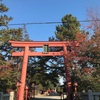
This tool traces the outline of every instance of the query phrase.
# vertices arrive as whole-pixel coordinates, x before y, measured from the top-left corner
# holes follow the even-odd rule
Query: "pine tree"
[[[61,41],[65,41],[68,40],[66,41],[70,40],[69,41],[77,39],[76,38],[76,34],[80,31],[79,26],[80,28],[80,23],[78,22],[76,17],[73,17],[70,13],[69,15],[65,15],[62,19],[62,25],[58,25],[56,28],[56,30],[55,34],[57,39]]]
[[[12,64],[17,63],[16,61],[18,60],[16,58],[15,61],[11,55],[11,53],[14,49],[13,48],[8,41],[11,40],[15,40],[17,41],[22,40],[23,36],[23,33],[22,28],[10,28],[9,26],[9,22],[14,18],[10,17],[9,18],[6,14],[5,16],[5,11],[6,13],[9,9],[0,1],[1,2],[0,5],[0,14],[1,12],[0,19],[0,87],[3,87],[1,88],[0,89],[0,91],[7,92],[8,89],[15,89],[16,87],[16,83],[18,75],[19,74],[18,70],[14,70],[15,67],[17,67]]]
[[[14,28],[10,28],[8,25],[8,23],[14,18],[10,17],[6,16],[8,15],[3,14],[1,15],[0,16],[0,59],[1,57],[0,61],[0,65],[1,65],[5,63],[6,63],[7,60],[11,59],[10,56],[10,54],[12,50],[12,48],[8,42],[10,40],[21,40],[22,34],[22,29],[20,28],[16,29]],[[9,10],[5,5],[1,3],[0,6],[0,13],[3,13],[8,11]]]

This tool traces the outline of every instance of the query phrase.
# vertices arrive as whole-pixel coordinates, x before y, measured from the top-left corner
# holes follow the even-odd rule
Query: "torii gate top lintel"
[[[46,44],[47,45],[54,47],[56,46],[57,47],[62,47],[64,45],[69,46],[73,45],[78,46],[78,42],[76,41],[70,41],[72,42],[68,41],[28,41],[30,42],[22,41],[8,41],[13,45],[11,46],[18,47],[23,47],[27,46],[32,47],[41,47]]]

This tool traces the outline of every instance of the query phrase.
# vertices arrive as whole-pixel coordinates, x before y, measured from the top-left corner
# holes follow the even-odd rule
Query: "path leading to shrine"
[[[38,96],[34,96],[36,97],[30,100],[61,100],[61,96],[50,96],[40,95],[36,95]],[[64,98],[66,98],[66,95],[64,95]],[[63,98],[63,97],[62,96],[62,98]]]

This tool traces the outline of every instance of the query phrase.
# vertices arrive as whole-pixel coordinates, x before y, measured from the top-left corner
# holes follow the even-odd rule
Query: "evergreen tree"
[[[12,29],[8,27],[8,23],[12,20],[12,17],[8,17],[7,15],[3,14],[4,15],[0,15],[0,59],[1,57],[0,61],[0,65],[4,64],[4,61],[6,64],[6,61],[11,59],[10,54],[12,50],[12,48],[8,42],[10,40],[21,40],[22,34],[22,29],[20,28],[17,29],[13,28]],[[9,10],[4,4],[0,3],[0,13],[3,13],[8,11]]]
[[[66,41],[72,41],[76,39],[76,34],[80,31],[79,26],[80,28],[80,23],[78,22],[76,17],[74,17],[70,14],[66,15],[62,18],[62,25],[58,25],[56,28],[56,32],[55,33],[57,40],[64,41],[68,40]]]
[[[16,50],[20,50],[17,48],[14,49],[10,44],[8,41],[10,40],[14,40],[19,41],[23,39],[24,38],[25,40],[25,37],[23,37],[23,33],[22,28],[10,28],[8,24],[9,24],[9,22],[14,18],[10,17],[6,16],[8,15],[2,14],[8,11],[9,10],[0,0],[0,14],[1,12],[0,19],[0,88],[1,86],[0,91],[7,92],[8,89],[16,89],[16,82],[18,81],[17,78],[17,76],[18,78],[20,74],[18,69],[18,67],[16,71],[15,68],[19,66],[18,61],[20,62],[20,66],[21,66],[21,59],[22,58],[17,59],[17,57],[13,57],[11,56],[11,52],[16,49]],[[20,59],[20,61],[18,60]],[[27,36],[28,38],[28,35]]]
[[[58,74],[59,73],[55,72],[55,68],[50,65],[49,60],[54,58],[51,57],[29,57],[29,63],[28,61],[29,65],[28,63],[27,78],[27,83],[29,86],[31,90],[32,88],[32,83],[34,83],[39,86],[40,86],[41,84],[43,90],[45,87],[46,91],[51,85],[53,90],[54,87],[56,83],[57,85],[59,82],[58,78]],[[39,91],[41,88],[41,87],[39,88],[38,86]],[[47,82],[50,81],[49,83]]]

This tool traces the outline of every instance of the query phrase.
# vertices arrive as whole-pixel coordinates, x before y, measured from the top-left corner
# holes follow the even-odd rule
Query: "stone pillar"
[[[14,100],[14,92],[12,92],[14,91],[10,92],[10,96],[9,100]]]

